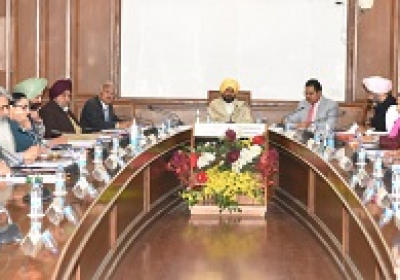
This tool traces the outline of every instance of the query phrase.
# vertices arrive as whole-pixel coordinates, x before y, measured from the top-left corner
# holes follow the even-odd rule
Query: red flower
[[[225,133],[225,137],[228,141],[232,142],[236,140],[236,132],[234,130],[228,129]]]
[[[226,161],[230,164],[231,164],[238,160],[238,159],[240,155],[240,151],[238,150],[233,150],[229,152],[228,152],[226,156]]]
[[[199,155],[195,153],[191,153],[190,156],[191,167],[196,168],[197,168],[197,163],[199,156]]]
[[[206,172],[202,171],[196,174],[196,180],[198,183],[203,184],[207,182],[208,178]]]
[[[260,135],[253,137],[252,142],[253,145],[261,145],[265,143],[265,137],[263,135]]]

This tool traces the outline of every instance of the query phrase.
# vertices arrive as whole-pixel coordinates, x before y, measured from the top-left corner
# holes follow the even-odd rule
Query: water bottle
[[[376,178],[381,178],[383,177],[383,173],[382,164],[383,162],[381,153],[378,152],[376,155],[376,157],[373,166],[373,176]]]
[[[361,165],[365,165],[366,163],[366,153],[364,148],[362,146],[359,150],[358,154],[358,158],[357,163]]]
[[[58,167],[55,174],[55,190],[54,195],[57,196],[65,196],[67,192],[66,191],[66,177],[65,172],[62,166],[58,166]]]
[[[86,151],[83,147],[80,151],[78,159],[78,165],[79,171],[81,175],[86,173],[87,161],[87,156]]]
[[[335,148],[335,138],[334,133],[330,128],[328,124],[327,123],[326,130],[326,147],[331,148],[329,149],[334,150]]]
[[[195,123],[200,123],[200,110],[198,109],[196,110]]]
[[[103,162],[103,148],[101,140],[97,139],[94,148],[94,162],[95,164],[99,164]]]
[[[207,114],[206,121],[207,123],[211,123],[211,118],[209,114]]]
[[[42,224],[41,219],[44,215],[43,214],[43,206],[42,197],[43,187],[41,178],[37,177],[33,179],[33,180],[30,197],[30,204],[31,202],[30,209],[31,227],[30,231],[32,235],[32,239],[33,239],[35,243],[41,234],[42,228]]]
[[[31,200],[30,211],[30,215],[33,217],[39,217],[43,216],[43,209],[42,196],[43,188],[41,178],[37,177],[33,179],[30,196]]]
[[[131,126],[130,129],[130,145],[133,147],[131,148],[136,148],[138,144],[138,127],[134,118]]]

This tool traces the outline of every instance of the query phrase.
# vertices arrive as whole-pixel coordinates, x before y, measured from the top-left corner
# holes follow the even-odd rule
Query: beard
[[[223,95],[222,98],[226,103],[232,103],[234,101],[235,97],[231,95]]]

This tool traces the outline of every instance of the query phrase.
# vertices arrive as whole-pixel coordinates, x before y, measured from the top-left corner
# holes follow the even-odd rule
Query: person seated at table
[[[221,96],[211,101],[208,107],[208,113],[210,117],[213,122],[234,123],[250,123],[254,122],[249,106],[243,101],[238,100],[236,97],[239,91],[239,84],[236,80],[227,78],[222,82],[220,86],[220,90]]]
[[[39,115],[39,110],[42,106],[43,92],[45,91],[47,84],[47,80],[43,78],[29,78],[19,83],[13,88],[13,92],[20,92],[25,94],[28,99],[30,103],[30,118],[36,123],[42,121]]]
[[[313,126],[323,129],[328,125],[331,129],[335,128],[338,115],[338,106],[337,102],[330,99],[324,97],[322,93],[322,85],[317,79],[311,79],[306,82],[305,87],[305,100],[300,101],[295,111],[286,118],[285,122],[295,124],[297,129],[307,129]]]
[[[65,133],[77,134],[81,133],[81,128],[79,123],[76,117],[71,111],[69,107],[71,99],[72,83],[70,79],[63,79],[55,82],[50,89],[49,92],[50,101],[39,110],[39,114],[43,121],[45,128],[45,138],[51,138],[56,136],[60,136],[60,134]]]
[[[391,113],[391,116],[389,117],[393,118],[393,123],[392,121],[389,131],[388,129],[389,134],[388,137],[390,138],[394,138],[398,136],[400,131],[400,96],[397,96],[397,105],[392,105],[389,109],[387,113],[387,115],[390,113],[389,110],[395,109],[395,113]]]
[[[99,131],[107,129],[124,128],[128,128],[132,122],[128,121],[123,121],[115,114],[113,106],[113,102],[115,97],[113,83],[109,82],[105,82],[101,87],[100,93],[96,96],[86,101],[82,110],[81,115],[80,121],[83,128],[85,132],[92,132]]]
[[[3,160],[8,160],[5,154],[7,153],[21,161],[23,161],[26,163],[30,163],[34,161],[40,154],[40,149],[38,145],[33,146],[22,152],[17,153],[17,147],[15,137],[18,137],[18,134],[14,135],[12,131],[11,126],[15,128],[19,125],[14,121],[9,120],[10,108],[10,101],[11,97],[9,96],[4,88],[0,87],[0,142],[0,146],[2,150],[4,149],[5,151],[1,153],[0,158]]]
[[[390,106],[396,104],[396,99],[392,96],[391,92],[392,88],[392,82],[385,78],[377,76],[373,76],[368,78],[363,79],[363,85],[368,92],[373,94],[374,98],[377,103],[374,109],[374,114],[370,122],[371,127],[376,131],[381,132],[387,131],[386,122],[386,114]]]

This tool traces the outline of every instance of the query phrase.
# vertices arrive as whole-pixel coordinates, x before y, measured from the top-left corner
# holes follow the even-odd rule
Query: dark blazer
[[[55,131],[58,131],[62,133],[75,133],[75,130],[69,118],[70,117],[75,120],[75,121],[79,126],[79,123],[77,119],[69,109],[66,113],[55,101],[51,100],[39,110],[39,114],[43,121],[45,128],[45,138],[49,138],[54,137]]]
[[[396,104],[396,99],[389,93],[388,97],[382,102],[377,104],[375,108],[374,109],[374,115],[371,119],[371,126],[377,131],[383,132],[387,131],[386,126],[386,113],[389,107]]]
[[[25,151],[32,146],[36,145],[37,143],[36,144],[35,132],[33,131],[27,131],[20,127],[20,126],[17,122],[13,120],[9,120],[10,128],[11,131],[14,138],[15,144],[15,148],[17,153],[23,152]]]
[[[115,114],[112,104],[109,105],[109,117],[110,121],[106,122],[105,120],[103,108],[99,98],[96,96],[86,101],[83,108],[81,113],[80,122],[82,127],[85,132],[98,131],[105,129],[110,129],[115,128],[117,122],[122,120],[117,116]]]

